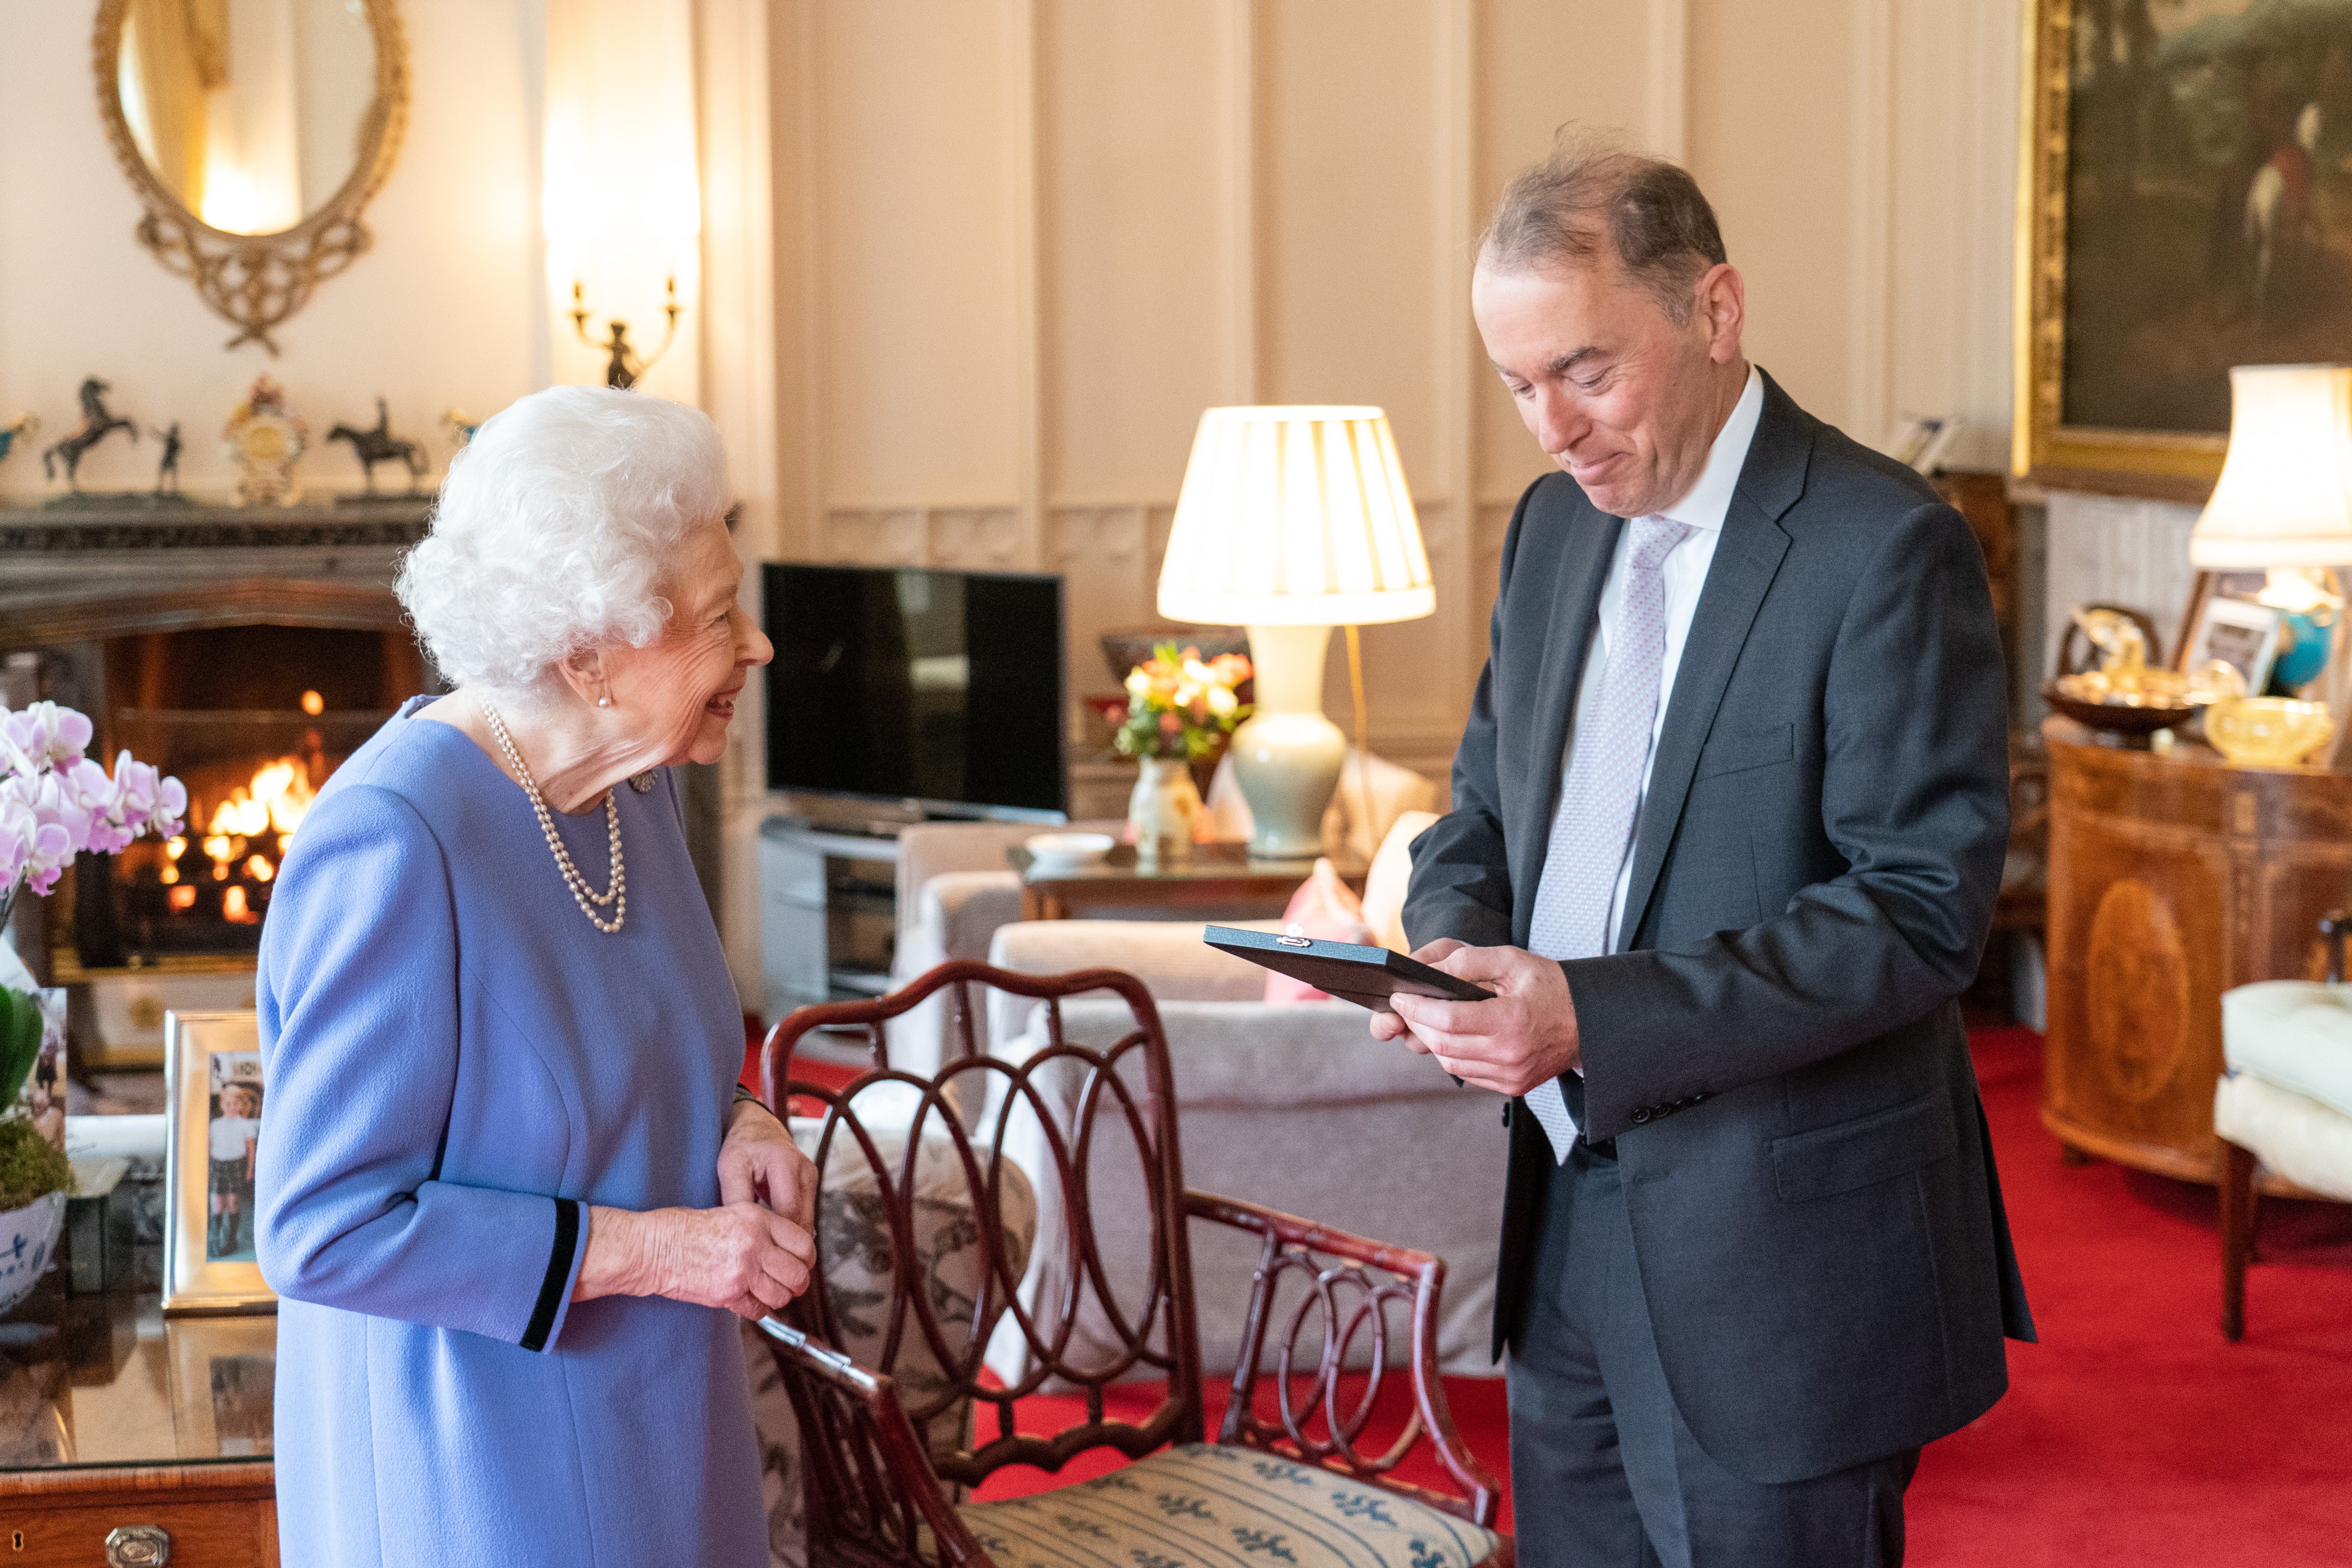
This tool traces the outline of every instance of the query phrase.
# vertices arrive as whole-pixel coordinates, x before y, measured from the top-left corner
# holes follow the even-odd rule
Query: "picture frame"
[[[2177,667],[2184,673],[2202,668],[2207,662],[2218,659],[2237,668],[2245,679],[2247,693],[2259,696],[2267,685],[2277,652],[2284,613],[2278,608],[2209,589],[2201,594],[2190,618],[2186,622]]]
[[[275,1312],[276,1299],[253,1256],[252,1157],[268,1097],[258,1047],[257,1016],[251,1012],[174,1013],[165,1015],[166,1162],[163,1311],[167,1315]]]
[[[2330,303],[2352,276],[2352,178],[2327,140],[2352,120],[2352,102],[2323,66],[2352,50],[2352,16],[2246,0],[2153,9],[2075,0],[2023,0],[2012,468],[2044,487],[2200,502],[2209,496],[2227,450],[2230,365],[2352,360],[2352,326]]]

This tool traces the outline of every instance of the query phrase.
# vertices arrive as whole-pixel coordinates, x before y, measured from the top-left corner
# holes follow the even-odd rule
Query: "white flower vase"
[[[50,1193],[28,1205],[0,1214],[0,1316],[15,1309],[33,1289],[52,1260],[65,1213],[66,1194]]]
[[[1190,859],[1203,806],[1187,763],[1183,759],[1144,757],[1129,805],[1129,817],[1139,866],[1148,868],[1184,862]]]

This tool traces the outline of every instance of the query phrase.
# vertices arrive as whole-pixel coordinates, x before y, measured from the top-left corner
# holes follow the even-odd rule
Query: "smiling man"
[[[1518,1558],[1523,1564],[1884,1564],[1903,1558],[1902,1499],[1923,1445],[1981,1415],[2007,1387],[2003,1336],[2032,1337],[1956,998],[1975,972],[1997,895],[2008,821],[2004,674],[1980,557],[1965,524],[1917,476],[1809,416],[1742,354],[1745,290],[1696,184],[1675,165],[1567,139],[1504,193],[1482,246],[1471,304],[1488,353],[1532,434],[1560,468],[1525,491],[1506,543],[1488,660],[1454,765],[1453,810],[1417,842],[1405,922],[1423,959],[1498,993],[1477,1004],[1402,997],[1372,1026],[1507,1099],[1509,1167],[1494,1338],[1507,1363]]]

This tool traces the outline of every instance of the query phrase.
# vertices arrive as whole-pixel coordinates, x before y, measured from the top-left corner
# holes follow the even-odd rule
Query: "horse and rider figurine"
[[[82,458],[115,429],[125,430],[136,445],[140,433],[137,422],[131,419],[113,415],[105,405],[105,395],[111,390],[110,384],[92,375],[83,381],[79,395],[83,419],[77,428],[43,452],[44,474],[54,480],[58,462],[62,459],[69,487],[76,494],[81,490],[77,473]]]
[[[398,461],[405,467],[410,476],[409,494],[415,494],[428,464],[417,443],[391,435],[386,400],[378,396],[379,419],[373,428],[363,430],[340,423],[331,428],[327,440],[349,440],[364,470],[367,494],[377,493],[373,469],[379,462]]]

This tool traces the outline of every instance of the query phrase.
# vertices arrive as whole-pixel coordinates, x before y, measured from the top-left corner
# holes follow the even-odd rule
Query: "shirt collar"
[[[1760,374],[1752,364],[1742,394],[1713,442],[1704,470],[1694,487],[1679,500],[1659,514],[1694,528],[1719,531],[1724,525],[1728,507],[1761,416],[1763,392]]]

